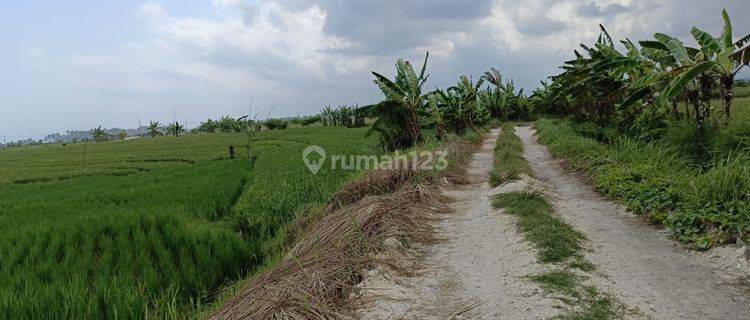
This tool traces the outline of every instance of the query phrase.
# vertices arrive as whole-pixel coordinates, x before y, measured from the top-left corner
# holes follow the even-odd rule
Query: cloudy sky
[[[736,35],[750,33],[750,19],[740,19],[740,14],[750,12],[749,0],[559,0],[497,0],[491,1],[401,0],[277,0],[45,1],[3,0],[0,9],[0,134],[11,140],[40,136],[52,132],[95,127],[133,127],[151,120],[167,122],[173,118],[193,125],[209,117],[245,115],[254,96],[254,112],[271,113],[273,117],[315,113],[322,105],[365,104],[377,101],[381,95],[371,81],[370,70],[392,75],[395,59],[419,60],[430,51],[428,87],[450,85],[461,73],[477,76],[492,66],[530,91],[542,79],[557,72],[557,68],[581,42],[590,43],[598,37],[598,23],[603,23],[615,38],[647,39],[656,31],[678,36],[689,42],[689,29],[694,24],[718,36],[721,29],[721,8],[726,7],[732,16]]]

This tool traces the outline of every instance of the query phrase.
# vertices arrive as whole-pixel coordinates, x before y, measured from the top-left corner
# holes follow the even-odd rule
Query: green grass
[[[733,93],[735,98],[745,98],[750,97],[750,87],[735,87],[734,93]]]
[[[576,287],[579,281],[578,276],[566,270],[559,271],[553,271],[531,277],[532,280],[541,284],[543,289],[548,292],[558,292],[572,295],[576,293]]]
[[[502,131],[497,140],[494,155],[494,165],[489,178],[491,186],[497,186],[505,182],[519,178],[522,173],[531,175],[532,171],[523,157],[523,142],[516,136],[514,127],[507,123],[503,126]]]
[[[497,208],[504,208],[506,213],[519,217],[517,225],[527,238],[539,250],[539,261],[546,263],[562,262],[570,258],[577,257],[581,246],[582,235],[553,214],[552,206],[539,193],[521,192],[513,192],[496,195],[493,200],[493,205]]]
[[[577,310],[573,310],[557,317],[554,319],[565,320],[596,320],[621,318],[620,313],[617,309],[619,308],[618,304],[609,297],[598,294],[593,288],[586,299],[586,302]]]
[[[610,144],[605,144],[579,134],[575,129],[576,124],[569,121],[544,119],[539,121],[535,125],[542,143],[548,145],[552,153],[568,160],[568,164],[590,174],[598,191],[620,200],[634,213],[648,215],[652,221],[662,223],[671,230],[677,239],[700,248],[707,248],[717,244],[733,241],[738,237],[750,237],[750,154],[748,150],[738,149],[734,152],[714,151],[718,158],[700,161],[685,155],[685,149],[672,145],[666,145],[661,141],[648,142],[627,138],[622,138]],[[732,123],[716,135],[720,137],[725,131],[737,126]],[[735,121],[743,121],[739,112]]]
[[[83,166],[83,143],[10,148],[0,151],[0,284],[0,318],[27,319],[48,318],[71,319],[118,318],[183,318],[192,316],[214,302],[218,292],[241,280],[279,255],[285,238],[284,227],[308,206],[320,205],[358,172],[323,167],[317,175],[312,175],[302,163],[301,150],[309,144],[322,145],[329,154],[352,154],[376,150],[376,140],[363,138],[365,128],[351,129],[339,127],[307,127],[259,133],[253,140],[249,161],[245,147],[248,138],[241,134],[188,135],[178,138],[171,137],[85,144],[87,164]],[[238,146],[238,160],[226,160],[228,145]]]

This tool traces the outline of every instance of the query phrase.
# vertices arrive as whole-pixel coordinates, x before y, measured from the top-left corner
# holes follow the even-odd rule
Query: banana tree
[[[436,130],[436,135],[438,140],[443,140],[446,136],[446,129],[445,110],[439,106],[437,93],[431,94],[428,98],[428,102],[430,119],[434,123]]]
[[[92,132],[92,133],[94,140],[98,142],[105,141],[107,140],[107,134],[103,128],[101,127],[103,126],[97,126],[99,127],[93,129]]]
[[[366,114],[364,109],[357,104],[353,107],[353,112],[354,122],[353,126],[356,127],[362,127],[366,126]]]
[[[722,15],[724,22],[723,31],[720,37],[714,38],[708,33],[695,27],[691,28],[691,33],[701,47],[697,59],[707,63],[710,70],[719,80],[724,108],[725,121],[729,121],[731,114],[731,107],[733,100],[733,90],[735,77],[743,67],[747,66],[750,61],[750,46],[742,48],[750,39],[750,34],[736,41],[733,41],[731,20],[726,10],[722,10]]]
[[[377,119],[367,132],[368,136],[375,132],[379,133],[381,144],[389,149],[395,149],[406,148],[414,145],[420,141],[422,137],[419,116],[424,109],[428,94],[422,94],[422,88],[428,77],[425,73],[429,52],[425,57],[423,65],[419,74],[415,72],[410,62],[399,59],[396,64],[396,74],[395,79],[391,80],[376,72],[371,72],[375,77],[374,83],[378,86],[386,98],[379,103],[365,107],[369,115]]]
[[[179,135],[185,132],[185,129],[183,125],[179,124],[179,122],[176,122],[169,124],[167,131],[176,137],[177,137],[181,136]]]
[[[736,74],[745,66],[747,66],[750,59],[750,48],[744,46],[750,39],[750,34],[735,42],[732,36],[732,28],[730,19],[726,10],[722,10],[724,25],[722,35],[716,39],[708,33],[695,27],[691,28],[691,34],[702,48],[696,49],[683,46],[680,40],[661,34],[655,35],[664,46],[656,49],[667,50],[671,52],[677,66],[671,69],[669,73],[673,78],[663,91],[662,99],[673,99],[684,92],[686,99],[695,105],[696,120],[701,127],[704,120],[710,113],[710,100],[714,97],[712,93],[717,82],[721,87],[721,96],[723,101],[725,122],[731,118],[732,93]],[[699,104],[703,104],[703,113],[699,108]]]
[[[339,106],[338,110],[337,111],[337,115],[339,124],[349,127],[352,127],[353,123],[353,109],[345,105],[343,106]]]
[[[321,110],[320,114],[322,122],[324,126],[331,126],[331,125],[335,126],[334,119],[334,110],[330,107],[332,106],[326,106]]]
[[[161,128],[161,124],[157,121],[150,121],[149,123],[148,130],[149,134],[151,137],[155,137],[161,135],[162,135],[162,133],[160,129]]]

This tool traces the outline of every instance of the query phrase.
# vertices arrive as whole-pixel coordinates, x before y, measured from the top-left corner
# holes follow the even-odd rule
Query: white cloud
[[[641,40],[658,31],[689,38],[689,29],[694,23],[715,34],[721,31],[720,7],[727,6],[733,16],[736,34],[750,30],[750,20],[739,18],[750,6],[747,1],[657,0],[486,0],[469,3],[446,0],[418,0],[407,2],[395,0],[362,1],[312,0],[213,0],[210,18],[179,16],[156,2],[146,2],[139,6],[136,21],[147,27],[147,35],[135,42],[65,54],[39,48],[23,48],[37,79],[34,88],[44,86],[56,95],[41,95],[70,110],[78,110],[80,118],[113,125],[129,111],[131,117],[160,119],[177,105],[187,118],[195,120],[246,111],[248,96],[256,96],[256,104],[268,108],[274,104],[276,116],[315,112],[321,105],[375,102],[381,95],[371,81],[370,69],[391,75],[395,59],[404,58],[419,61],[431,51],[429,88],[453,84],[459,74],[478,74],[490,67],[496,67],[529,91],[542,79],[557,72],[557,66],[570,57],[580,43],[592,43],[599,33],[598,24],[603,23],[615,39]],[[28,105],[49,103],[39,98],[38,102],[28,101]]]

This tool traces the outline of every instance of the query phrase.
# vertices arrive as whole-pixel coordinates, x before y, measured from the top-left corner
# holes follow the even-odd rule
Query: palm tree
[[[399,59],[396,64],[396,76],[393,81],[376,72],[371,72],[375,77],[374,83],[378,86],[385,96],[384,100],[379,103],[366,107],[371,116],[377,118],[374,124],[367,132],[368,136],[374,132],[379,132],[381,144],[390,149],[406,148],[412,146],[422,140],[419,113],[424,109],[426,99],[429,94],[422,94],[422,87],[428,77],[425,73],[429,53],[427,53],[420,74],[418,76],[410,62]]]
[[[98,142],[107,140],[107,134],[103,128],[101,127],[103,126],[97,126],[99,127],[93,129],[92,132],[92,133],[94,140]]]
[[[152,138],[155,137],[162,135],[161,128],[161,123],[157,121],[150,121],[149,123],[148,130],[149,134]]]

